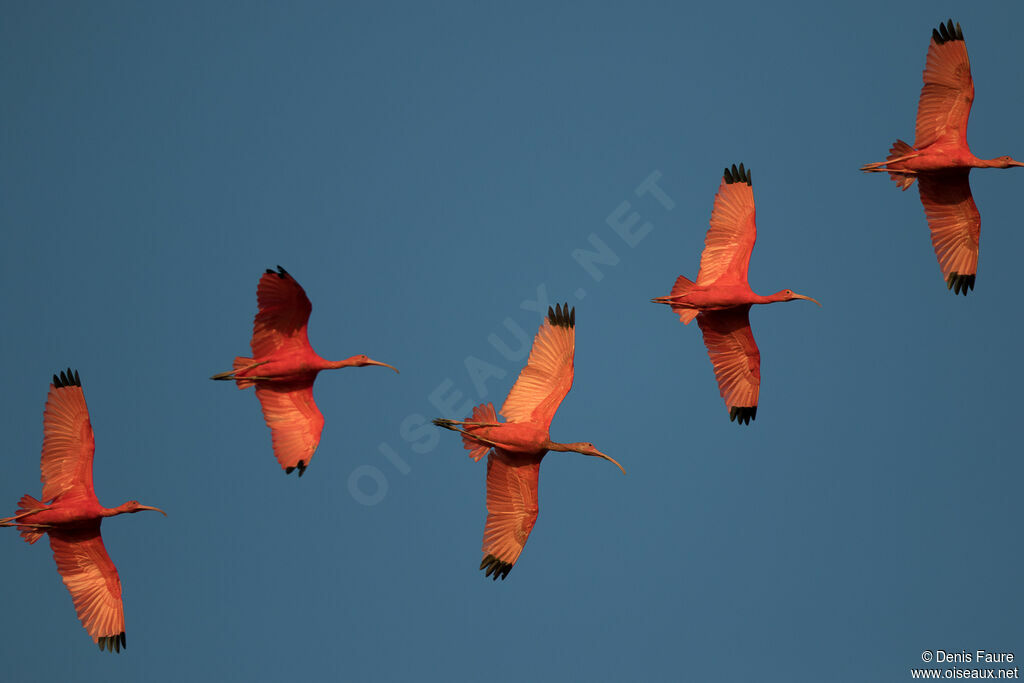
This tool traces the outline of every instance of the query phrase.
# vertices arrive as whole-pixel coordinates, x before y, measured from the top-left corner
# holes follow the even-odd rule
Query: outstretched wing
[[[287,271],[278,266],[276,271],[268,269],[259,282],[257,294],[259,310],[254,320],[254,327],[251,346],[255,359],[260,359],[270,355],[283,346],[291,345],[309,348],[307,329],[308,320],[311,310],[311,304],[302,288]]]
[[[523,369],[499,412],[510,422],[538,422],[549,424],[560,404],[571,388],[573,380],[575,311],[566,305],[548,309],[548,315],[535,337],[527,365]]]
[[[48,535],[59,573],[70,593],[79,619],[93,640],[102,650],[117,651],[126,646],[121,586],[117,570],[103,545],[98,522],[93,528],[74,531],[51,529]]]
[[[965,146],[968,120],[974,96],[974,88],[966,46],[960,26],[950,21],[945,25],[940,24],[939,30],[933,30],[923,74],[924,81],[918,107],[914,148],[921,149],[940,140]]]
[[[731,169],[726,168],[716,196],[696,284],[700,286],[711,284],[724,278],[729,281],[746,283],[749,261],[756,238],[755,209],[750,172],[741,165],[737,168],[734,164]]]
[[[79,487],[84,495],[96,498],[93,489],[93,475],[94,437],[78,372],[70,369],[53,376],[44,413],[44,439],[41,458],[42,500],[49,501],[68,490]]]
[[[302,382],[261,382],[256,384],[255,391],[261,405],[266,424],[271,429],[274,453],[282,468],[289,474],[297,467],[300,476],[304,473],[319,443],[324,423],[324,418],[315,403],[313,395],[313,380]]]
[[[745,423],[756,418],[760,380],[760,356],[749,322],[749,305],[729,309],[701,312],[697,317],[719,386],[721,395],[730,411],[730,419]]]
[[[919,174],[918,178],[920,195],[930,229],[934,249],[948,287],[958,294],[966,295],[974,286],[979,251],[980,231],[980,214],[973,199],[969,183],[969,169],[960,169],[936,174]]]
[[[479,568],[495,580],[500,576],[504,580],[517,560],[537,519],[538,511],[538,486],[541,457],[531,458],[517,458],[495,448],[488,457],[487,482],[487,506],[488,514],[484,533],[482,549],[484,557]]]

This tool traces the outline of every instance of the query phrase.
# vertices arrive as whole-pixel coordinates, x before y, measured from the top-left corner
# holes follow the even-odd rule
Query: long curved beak
[[[806,300],[813,302],[820,307],[823,307],[817,300],[811,297],[806,296],[794,293],[793,296],[795,299],[799,299]]]
[[[137,510],[148,510],[155,511],[159,512],[165,516],[167,516],[167,513],[160,509],[155,507],[142,505],[139,505]]]
[[[609,461],[618,466],[624,475],[627,473],[620,463],[613,458],[596,450],[593,455],[600,457]]]
[[[1015,160],[1011,160],[1010,162],[1010,166],[1013,167],[1024,167],[1024,162],[1020,162]]]
[[[376,361],[372,360],[368,360],[367,363],[369,365],[373,365],[387,367],[393,370],[398,374],[400,374],[398,370],[393,366],[386,363]]]

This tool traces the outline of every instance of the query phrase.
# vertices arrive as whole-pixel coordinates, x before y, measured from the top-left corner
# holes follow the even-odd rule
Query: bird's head
[[[782,302],[796,300],[807,300],[815,303],[820,307],[821,305],[818,301],[810,297],[799,294],[789,289],[785,289],[775,294],[772,299]]]
[[[387,367],[393,370],[397,373],[400,373],[394,366],[381,362],[370,359],[366,354],[360,354],[349,358],[343,362],[346,366],[353,367],[376,366],[380,366]]]
[[[999,168],[1024,167],[1024,163],[1015,160],[1009,156],[1000,156],[993,160],[994,163],[994,167]]]
[[[119,513],[134,513],[146,510],[159,512],[165,516],[167,516],[166,512],[158,508],[141,504],[137,501],[131,500],[118,507]]]
[[[591,442],[577,442],[566,444],[569,450],[582,454],[590,456],[599,457],[609,461],[616,465],[625,475],[625,471],[621,464],[611,457],[601,452]]]

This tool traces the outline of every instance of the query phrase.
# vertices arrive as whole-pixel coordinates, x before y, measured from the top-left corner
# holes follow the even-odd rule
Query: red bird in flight
[[[904,191],[918,179],[920,196],[930,229],[933,246],[948,289],[965,296],[975,285],[980,237],[980,214],[971,194],[969,175],[971,168],[1007,168],[1024,166],[1007,155],[986,161],[971,154],[966,140],[968,120],[974,96],[974,88],[967,51],[961,27],[950,19],[947,24],[933,30],[926,61],[916,123],[915,140],[913,147],[900,140],[894,142],[886,161],[868,164],[860,168],[866,172],[886,172]]]
[[[44,436],[41,461],[43,487],[41,501],[26,494],[18,501],[17,515],[0,520],[0,527],[16,526],[22,537],[32,545],[46,532],[60,573],[71,595],[79,619],[100,650],[120,651],[126,644],[121,586],[117,570],[103,544],[100,529],[102,518],[145,510],[164,511],[131,500],[115,508],[106,508],[100,505],[93,489],[93,473],[94,437],[78,372],[69,370],[53,377],[44,414]]]
[[[802,299],[819,304],[816,300],[787,289],[768,296],[755,295],[748,283],[748,266],[756,235],[755,209],[750,172],[741,165],[726,169],[716,196],[696,284],[681,275],[668,296],[653,298],[652,302],[670,305],[685,325],[696,318],[710,356],[722,396],[730,412],[730,420],[745,424],[756,418],[760,380],[760,356],[749,322],[749,311],[752,304],[764,304]]]
[[[261,278],[257,290],[258,307],[251,344],[253,357],[235,357],[232,370],[212,376],[212,380],[235,380],[240,390],[254,385],[267,425],[271,430],[275,456],[287,475],[298,468],[300,478],[308,466],[318,445],[325,421],[313,398],[313,384],[320,370],[376,365],[398,370],[391,365],[373,360],[361,354],[339,361],[329,361],[322,358],[312,349],[307,336],[307,325],[312,306],[303,289],[286,270],[279,265],[276,272],[268,268]]]
[[[483,541],[481,570],[486,570],[485,576],[505,579],[520,555],[537,518],[539,469],[541,461],[548,451],[574,452],[606,459],[625,471],[619,463],[587,442],[557,443],[550,440],[549,429],[552,418],[572,386],[575,330],[575,311],[566,305],[549,308],[547,317],[536,335],[527,363],[499,411],[509,422],[500,423],[490,402],[473,408],[472,416],[462,421],[438,418],[434,424],[462,434],[463,444],[475,462],[488,453],[486,505],[488,512]]]

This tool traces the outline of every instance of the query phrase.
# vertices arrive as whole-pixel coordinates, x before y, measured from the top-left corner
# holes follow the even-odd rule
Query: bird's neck
[[[567,452],[579,452],[580,443],[559,443],[548,440],[545,445],[548,451]]]
[[[125,503],[114,508],[103,508],[100,514],[103,517],[110,517],[134,511],[132,507],[129,503]]]
[[[320,369],[338,369],[348,367],[352,367],[356,365],[354,357],[336,361],[330,361],[321,359],[322,363]]]
[[[971,166],[978,168],[1006,168],[1005,162],[999,159],[980,159],[975,157]]]
[[[755,295],[755,299],[754,303],[761,304],[767,304],[787,301],[788,300],[785,296],[784,292],[782,291],[773,294],[764,296],[760,295]]]

